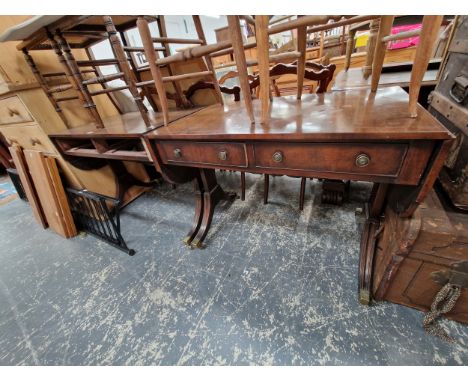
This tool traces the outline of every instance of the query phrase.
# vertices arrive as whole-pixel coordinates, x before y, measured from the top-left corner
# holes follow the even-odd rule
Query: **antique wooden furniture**
[[[398,86],[406,88],[409,87],[413,62],[395,62],[393,63],[388,63],[383,65],[379,82],[379,87]],[[366,78],[364,77],[362,68],[356,67],[357,68],[352,68],[347,71],[341,71],[336,77],[332,89],[333,91],[337,91],[361,88],[369,88],[371,85],[371,77]],[[422,86],[431,87],[433,88],[436,84],[439,70],[441,62],[441,58],[432,58],[429,62],[421,84]]]
[[[427,68],[434,43],[437,37],[443,17],[444,16],[425,16],[423,19],[423,24],[420,34],[420,42],[416,52],[415,63],[411,72],[409,108],[410,115],[414,118],[416,111],[417,98],[423,78]],[[275,32],[268,28],[267,16],[258,16],[256,19],[257,47],[259,51],[259,71],[264,80],[264,90],[260,92],[260,96],[263,112],[262,123],[265,123],[268,113],[269,98],[268,89],[269,80],[268,77],[268,35]],[[381,16],[375,51],[372,64],[372,74],[371,87],[372,91],[376,91],[379,81],[384,61],[387,42],[396,39],[407,37],[408,33],[396,35],[389,35],[394,20],[394,16]],[[289,23],[279,30],[287,29],[302,24],[307,25],[306,21],[301,21],[302,18],[298,18],[294,24]],[[302,83],[298,82],[298,99],[302,92]],[[298,32],[298,47],[302,35]],[[342,23],[351,23],[350,19],[342,21]],[[309,23],[317,23],[317,20],[310,20]],[[328,17],[324,16],[327,20],[319,20],[324,22],[328,21]],[[355,18],[353,22],[360,21]],[[302,51],[300,57],[304,57]]]
[[[66,238],[72,237],[77,235],[77,231],[73,220],[68,202],[60,177],[56,162],[53,157],[43,155],[42,153],[35,150],[24,150],[24,155],[28,169],[30,175],[45,217],[48,226],[60,235]]]
[[[302,102],[292,97],[275,98],[271,105],[267,124],[251,126],[250,119],[242,103],[224,106],[213,105],[144,135],[151,149],[155,166],[169,180],[177,183],[195,179],[198,188],[194,224],[186,239],[187,244],[200,248],[208,232],[215,205],[224,195],[215,178],[214,168],[257,173],[287,175],[341,180],[345,179],[371,181],[376,183],[368,209],[369,216],[363,235],[361,253],[360,281],[361,301],[369,302],[373,251],[380,213],[387,204],[402,216],[410,216],[429,191],[442,164],[452,137],[449,132],[420,107],[417,118],[409,118],[405,112],[409,97],[401,88],[391,87],[373,93],[369,89],[303,96]],[[261,116],[261,103],[254,99],[254,112],[257,117]]]
[[[61,16],[49,22],[45,21],[40,29],[29,30],[18,47],[24,54],[36,79],[48,97],[51,104],[56,110],[57,114],[51,112],[51,118],[60,115],[67,129],[51,130],[47,133],[61,133],[74,136],[75,128],[78,133],[86,131],[89,137],[95,129],[104,130],[104,136],[108,137],[107,124],[113,129],[118,120],[124,126],[128,121],[128,128],[134,135],[124,142],[115,140],[107,141],[96,137],[89,141],[93,148],[102,154],[112,151],[113,155],[101,155],[98,160],[84,160],[67,155],[67,161],[92,177],[92,172],[107,172],[101,179],[102,184],[106,178],[115,179],[112,191],[102,187],[86,187],[90,190],[121,199],[124,204],[132,200],[149,186],[150,174],[142,164],[150,161],[142,160],[138,153],[146,153],[139,140],[134,138],[135,129],[142,133],[161,124],[162,120],[156,111],[147,110],[140,95],[148,96],[147,92],[139,92],[137,88],[146,89],[150,84],[137,82],[138,77],[124,51],[130,48],[121,44],[117,34],[123,34],[127,29],[136,26],[137,16]],[[53,49],[63,71],[42,72],[38,69],[44,64],[37,65],[32,59],[31,50],[38,51],[34,55]],[[89,54],[83,59],[79,56],[83,48],[89,48],[93,43],[109,39],[114,58],[95,60]],[[127,89],[131,92],[138,111],[121,115],[109,94]],[[79,101],[84,108],[80,110],[88,114],[82,119],[70,118],[70,112],[66,117],[56,101],[60,101],[65,104]],[[102,75],[99,68],[108,65],[117,66],[117,74]],[[53,87],[48,84],[47,79],[66,78],[69,83],[61,83]],[[105,85],[113,79],[122,79],[124,86],[110,87]],[[72,95],[66,95],[57,100],[54,95],[56,91],[65,92],[75,91]],[[104,101],[114,109],[112,113],[101,107]],[[125,135],[126,127],[122,127],[118,133]],[[110,158],[120,158],[120,161],[106,161]],[[83,188],[83,185],[71,184],[76,188]],[[80,146],[82,142],[75,140],[75,146]],[[55,152],[53,145],[49,144]],[[119,156],[121,152],[127,153]]]
[[[215,44],[207,45],[199,16],[193,16],[198,38],[193,40],[168,38],[169,37],[152,37],[147,20],[143,17],[139,17],[137,23],[144,49],[145,54],[147,58],[162,110],[163,118],[165,126],[169,123],[169,107],[164,86],[164,82],[175,82],[186,79],[191,78],[209,77],[213,82],[217,97],[218,102],[222,103],[222,96],[220,90],[209,54],[224,48],[230,46],[230,42],[222,42]],[[169,65],[175,62],[187,61],[200,57],[204,57],[208,70],[204,71],[188,73],[163,77],[160,68],[161,65]],[[153,42],[166,42],[199,44],[199,47],[188,48],[171,56],[160,58],[157,49],[154,48]]]
[[[298,59],[297,94],[297,98],[300,99],[302,94],[305,65],[306,35],[310,33],[350,24],[369,19],[379,17],[377,16],[369,16],[345,17],[341,20],[342,16],[303,16],[291,21],[276,24],[271,27],[268,24],[268,16],[263,16],[259,15],[255,17],[258,57],[258,67],[261,79],[260,84],[260,98],[262,105],[262,115],[261,122],[266,124],[268,116],[269,98],[269,75],[268,68],[270,63],[274,57],[269,57],[269,50],[268,35],[277,33],[292,29],[297,29],[297,52],[288,52],[288,55],[296,54]],[[334,20],[335,23],[328,24],[329,20]],[[279,61],[284,57],[278,57]]]
[[[116,16],[116,25],[109,16],[62,16],[57,20],[34,32],[29,38],[25,38],[18,47],[24,54],[34,74],[57,111],[62,115],[60,104],[78,99],[83,108],[88,112],[89,120],[99,128],[105,126],[103,121],[109,114],[98,107],[97,99],[109,99],[116,107],[116,102],[108,93],[129,89],[147,125],[150,125],[145,114],[146,110],[138,94],[135,84],[135,80],[117,34],[117,26],[121,32],[135,24],[135,17],[125,16]],[[42,73],[39,66],[35,64],[31,54],[32,50],[53,50],[62,68],[62,72]],[[90,56],[89,47],[106,39],[110,41],[114,57],[102,60],[95,60]],[[65,78],[69,82],[52,87],[47,86],[47,78]],[[104,66],[116,66],[118,70],[115,74],[102,75],[100,68]],[[106,86],[108,82],[117,79],[124,81],[124,86],[114,87]],[[76,58],[76,49],[82,49],[87,51],[87,59]],[[73,88],[73,94],[67,94],[63,97],[55,98],[53,93],[64,92]],[[69,129],[77,125],[62,117]],[[97,97],[106,94],[105,98]]]
[[[27,167],[26,160],[24,156],[23,150],[17,145],[9,148],[22,185],[24,191],[31,208],[33,215],[35,219],[43,228],[47,228],[47,222],[43,212],[42,207],[39,201],[36,190]]]
[[[444,208],[435,192],[431,191],[426,199],[415,212],[411,218],[400,218],[392,209],[387,207],[385,214],[385,223],[379,235],[375,251],[375,270],[373,276],[373,292],[375,300],[386,300],[408,306],[425,311],[429,310],[436,294],[447,281],[462,287],[462,293],[453,309],[447,314],[449,318],[463,322],[468,324],[468,269],[462,270],[462,263],[468,265],[468,215]]]
[[[455,21],[455,25],[441,73],[440,80],[435,90],[431,95],[429,111],[455,135],[456,139],[451,149],[447,160],[439,175],[439,180],[443,189],[447,194],[454,206],[468,212],[468,89],[468,52],[464,43],[468,38],[468,16],[459,16]]]
[[[117,186],[116,181],[108,166],[88,171],[84,171],[63,160],[48,137],[48,133],[65,131],[67,127],[42,89],[41,85],[25,60],[22,52],[16,49],[17,42],[10,41],[0,43],[3,52],[0,56],[0,131],[9,145],[17,145],[23,149],[31,149],[52,154],[56,157],[68,183],[74,187],[99,191],[107,195],[115,196]],[[76,100],[62,103],[61,108],[70,123],[78,125],[90,121],[87,113]],[[35,53],[35,61],[37,65],[43,67],[46,73],[55,73],[64,71],[51,50],[42,50]],[[0,30],[5,30],[28,19],[28,16],[3,16],[0,21]],[[114,105],[107,99],[100,99],[97,104],[99,111],[105,115],[110,115],[118,113]],[[87,58],[84,50],[76,49],[75,54],[80,58]],[[49,22],[51,17],[56,19],[58,16],[47,16]]]
[[[3,170],[14,167],[11,155],[10,154],[8,149],[8,145],[5,139],[1,133],[0,134],[0,164],[3,168]],[[0,171],[2,169],[0,166]]]
[[[437,38],[443,18],[443,16],[424,16],[421,29],[420,31],[403,32],[395,35],[390,34],[393,23],[394,16],[382,16],[379,29],[372,67],[371,91],[376,91],[379,82],[385,55],[387,42],[397,39],[405,38],[416,33],[421,37],[417,48],[412,70],[409,88],[409,112],[412,117],[416,117],[417,108],[416,106],[421,85],[432,53],[432,49]]]
[[[44,228],[49,227],[60,235],[66,238],[76,236],[77,233],[62,183],[56,161],[54,157],[49,155],[45,155],[41,152],[36,150],[22,150],[18,144],[9,148],[24,191],[36,221]]]
[[[410,217],[429,192],[445,158],[452,135],[421,107],[417,105],[418,115],[411,119],[407,112],[408,94],[398,87],[382,88],[377,93],[367,89],[339,92],[303,95],[300,82],[296,96],[269,98],[269,64],[285,57],[268,57],[268,34],[298,28],[302,30],[308,25],[322,24],[312,28],[328,28],[324,23],[333,18],[338,23],[363,21],[358,17],[342,20],[340,16],[305,16],[289,22],[276,24],[268,28],[268,19],[256,16],[259,77],[261,100],[249,100],[250,89],[243,85],[243,96],[246,101],[223,105],[219,103],[200,109],[181,111],[171,119],[164,111],[148,131],[139,112],[113,119],[101,129],[87,127],[51,135],[61,153],[69,159],[74,157],[83,163],[83,158],[98,160],[105,159],[117,164],[124,160],[150,164],[168,181],[175,184],[193,181],[197,187],[195,217],[185,242],[192,247],[201,247],[208,233],[216,204],[222,198],[229,197],[216,182],[215,169],[220,169],[274,175],[285,175],[336,180],[356,180],[369,181],[375,184],[369,203],[362,239],[360,267],[360,300],[366,303],[370,301],[374,248],[382,210],[390,208],[402,217]],[[247,64],[238,34],[238,17],[229,17],[232,41],[211,46],[200,46],[163,58],[152,57],[154,38],[148,35],[146,19],[140,17],[138,22],[150,63],[156,87],[163,82],[158,66],[195,56],[208,54],[220,49],[232,49],[239,67],[246,68]],[[299,51],[288,55],[298,60],[298,73],[306,70],[303,47],[299,46]],[[246,70],[239,70],[239,75],[247,77]],[[158,92],[158,96],[164,97],[164,92]]]
[[[304,78],[317,81],[316,93],[319,94],[325,92],[333,77],[335,65],[328,65],[326,66],[310,62],[311,63],[305,62],[306,69],[304,71]],[[279,63],[273,66],[269,71],[270,78],[277,78],[284,74],[298,74],[298,67],[296,62],[288,65]],[[300,187],[299,210],[303,211],[306,183],[307,177],[302,177]],[[269,174],[264,174],[264,204],[268,203],[270,176]],[[260,76],[256,75],[250,83],[251,91],[260,85]],[[326,180],[324,183],[324,190],[321,195],[325,197],[325,202],[331,196],[336,194],[328,192]],[[245,194],[245,178],[242,181],[242,201]],[[332,181],[332,187],[335,186],[336,181]],[[279,97],[280,95],[275,92],[275,96]],[[309,92],[310,95],[313,92]]]

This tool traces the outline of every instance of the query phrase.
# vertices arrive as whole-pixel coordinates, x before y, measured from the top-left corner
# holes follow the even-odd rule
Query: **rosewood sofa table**
[[[184,242],[193,247],[201,247],[209,229],[217,202],[226,195],[216,180],[215,169],[221,169],[266,174],[328,179],[366,181],[375,183],[366,207],[366,218],[361,240],[359,275],[359,296],[362,303],[370,303],[373,254],[376,239],[381,230],[381,215],[387,206],[404,217],[410,217],[430,190],[445,159],[452,135],[424,109],[418,105],[418,116],[412,119],[408,113],[408,95],[399,87],[386,87],[374,93],[367,89],[361,89],[302,96],[302,101],[292,97],[273,98],[268,125],[252,124],[242,103],[209,106],[178,120],[147,133],[143,136],[157,170],[170,182],[181,183],[196,180],[196,208],[193,225]],[[254,100],[255,115],[260,115],[260,104]]]

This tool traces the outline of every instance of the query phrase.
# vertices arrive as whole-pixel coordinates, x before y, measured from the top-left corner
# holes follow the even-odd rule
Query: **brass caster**
[[[369,292],[364,290],[360,290],[359,293],[359,302],[364,305],[370,305],[370,296]]]
[[[184,244],[187,244],[185,245],[190,246],[191,241],[190,236],[185,237],[183,240],[182,240]]]
[[[192,249],[202,249],[206,248],[206,246],[203,242],[197,241],[196,242],[192,242],[191,245]]]

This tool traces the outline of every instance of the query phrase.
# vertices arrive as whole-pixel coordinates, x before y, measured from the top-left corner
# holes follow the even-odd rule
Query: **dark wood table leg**
[[[268,203],[269,189],[269,176],[270,175],[266,174],[264,176],[264,204],[266,204]]]
[[[244,201],[245,201],[246,184],[245,183],[245,172],[241,172],[241,200]]]
[[[359,301],[363,304],[369,305],[372,298],[371,293],[371,288],[374,256],[376,240],[379,233],[381,231],[379,218],[384,208],[388,186],[387,184],[374,184],[371,194],[370,200],[366,208],[366,212],[367,218],[364,227],[361,239],[359,269]]]
[[[203,197],[204,193],[203,184],[199,176],[195,179],[194,183],[195,191],[195,214],[193,220],[192,227],[187,235],[183,240],[186,245],[190,246],[198,231],[201,225],[203,216],[204,204],[204,199]]]
[[[307,178],[303,177],[301,179],[300,193],[299,208],[300,211],[302,211],[304,207],[304,205],[305,190],[306,184],[306,179]]]
[[[200,169],[200,174],[201,184],[203,188],[203,205],[201,221],[200,225],[191,243],[191,248],[204,248],[203,241],[206,237],[210,228],[214,212],[215,207],[219,201],[224,199],[233,200],[235,197],[235,193],[226,193],[217,182],[216,177],[215,170],[209,169]]]

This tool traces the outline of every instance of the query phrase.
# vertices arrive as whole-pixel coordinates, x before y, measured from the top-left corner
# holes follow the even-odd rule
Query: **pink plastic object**
[[[400,49],[415,46],[419,43],[419,36],[415,36],[408,38],[394,41],[390,42],[387,48],[390,50]],[[422,24],[415,24],[411,25],[407,25],[403,26],[393,27],[390,34],[396,34],[402,32],[409,31],[417,29],[420,29]]]

